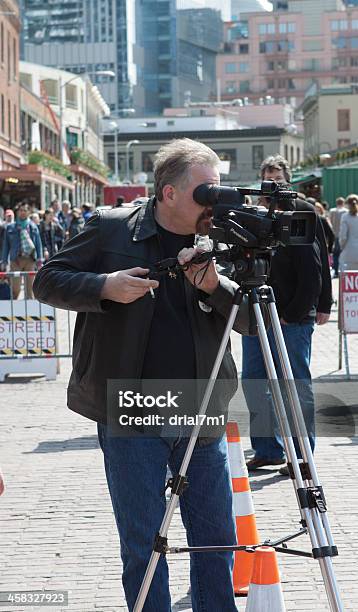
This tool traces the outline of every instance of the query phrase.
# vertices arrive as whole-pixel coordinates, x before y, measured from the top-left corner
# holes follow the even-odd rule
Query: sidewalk
[[[47,382],[41,379],[24,382],[10,382],[0,385],[0,461],[6,481],[6,492],[0,499],[0,590],[69,590],[69,605],[65,607],[0,607],[0,612],[26,612],[33,610],[68,612],[116,612],[126,609],[120,578],[121,572],[118,538],[104,475],[101,453],[98,449],[95,424],[66,409],[66,386],[70,370],[69,362],[63,360],[57,382]],[[358,548],[355,542],[358,519],[358,434],[352,430],[349,437],[319,438],[316,456],[317,468],[323,483],[329,507],[329,519],[340,556],[333,563],[346,610],[358,611]],[[262,540],[293,532],[299,528],[299,513],[291,483],[274,469],[262,471],[251,478],[258,526]],[[344,393],[348,403],[356,405],[349,412],[357,414],[358,394],[355,389],[357,382],[345,383],[343,396],[337,381],[338,338],[336,312],[328,325],[314,331],[313,374],[316,379],[318,410],[325,410],[330,404],[332,420],[342,404]],[[287,611],[321,612],[329,610],[317,561],[281,555],[279,559]],[[174,611],[190,610],[189,585],[189,563],[186,555],[169,556]],[[181,545],[186,541],[177,511],[169,533],[169,543]],[[349,338],[352,373],[358,374],[358,335]],[[304,535],[291,546],[310,551],[309,538]],[[240,369],[240,337],[235,336],[236,361]],[[246,601],[239,599],[238,609],[244,611]],[[333,382],[326,383],[327,374]]]

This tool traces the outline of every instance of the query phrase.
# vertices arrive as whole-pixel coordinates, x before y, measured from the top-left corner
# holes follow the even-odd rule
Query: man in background
[[[338,197],[336,200],[336,207],[332,208],[329,215],[332,227],[335,237],[333,251],[333,260],[334,278],[338,277],[339,259],[340,254],[341,250],[339,240],[339,235],[342,216],[347,210],[345,204],[345,199],[342,197]]]
[[[318,218],[316,241],[312,245],[296,246],[279,246],[274,252],[268,284],[273,287],[282,330],[287,348],[294,377],[296,381],[312,449],[315,445],[315,433],[314,402],[310,370],[311,344],[315,321],[319,325],[328,322],[332,301],[332,291],[327,249],[324,233]],[[248,469],[252,471],[270,465],[281,465],[285,463],[284,447],[278,428],[273,405],[267,390],[267,376],[258,336],[242,336],[243,353],[242,374],[244,392],[250,415],[251,442],[255,455],[247,464]],[[274,180],[279,183],[291,184],[291,172],[287,161],[278,154],[265,159],[261,166],[261,180]],[[275,346],[272,328],[269,328],[268,335],[278,374],[282,378],[278,356]],[[297,211],[314,211],[314,207],[305,201],[297,199],[295,205]],[[300,453],[296,442],[296,449],[300,458]],[[287,467],[281,473],[287,474]]]
[[[38,228],[29,218],[31,210],[28,204],[24,202],[19,205],[17,213],[17,218],[15,222],[8,224],[6,228],[2,253],[1,266],[5,271],[9,260],[10,262],[10,271],[19,271],[28,272],[36,270],[37,267],[41,267],[43,256],[42,246]],[[28,300],[33,298],[32,286],[33,282],[33,277],[27,274],[25,285],[25,296]],[[14,300],[18,298],[21,288],[21,277],[17,277],[12,279],[12,288]]]

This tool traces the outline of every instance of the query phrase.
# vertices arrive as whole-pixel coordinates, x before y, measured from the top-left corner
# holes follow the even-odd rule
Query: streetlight
[[[131,182],[130,178],[129,161],[129,157],[130,147],[133,145],[141,144],[139,140],[130,140],[126,145],[126,181],[127,179],[130,183]]]
[[[119,126],[117,122],[116,121],[112,121],[111,120],[110,125],[114,130],[114,164],[115,180],[117,184],[119,180],[119,167],[118,146],[118,140]]]

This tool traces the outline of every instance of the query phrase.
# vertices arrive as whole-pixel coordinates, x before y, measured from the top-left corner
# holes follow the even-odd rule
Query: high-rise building
[[[324,85],[358,83],[358,8],[346,9],[341,0],[288,0],[288,10],[245,14],[239,20],[225,23],[225,41],[222,52],[218,57],[217,66],[217,73],[221,83],[221,92],[223,100],[231,100],[237,98],[245,98],[249,101],[262,101],[268,96],[275,101],[289,103],[296,107],[301,103],[307,90],[314,81]]]
[[[272,3],[268,0],[231,0],[231,19],[236,20],[240,19],[242,15],[246,13],[268,11],[272,11]]]
[[[143,104],[146,114],[158,114],[166,107],[181,106],[188,101],[204,101],[215,95],[216,89],[216,58],[223,39],[223,29],[220,9],[207,8],[207,2],[203,3],[202,0],[172,0],[168,2],[145,0],[137,0],[136,22],[137,28],[137,44],[142,48],[141,68],[137,79],[142,83]]]
[[[64,69],[77,73],[86,72],[99,87],[104,98],[113,111],[126,107],[132,107],[135,102],[136,90],[136,70],[133,56],[135,40],[134,9],[134,0],[70,0],[66,1],[22,0],[23,30],[22,57],[28,61]],[[96,72],[111,71],[115,76],[96,75]]]

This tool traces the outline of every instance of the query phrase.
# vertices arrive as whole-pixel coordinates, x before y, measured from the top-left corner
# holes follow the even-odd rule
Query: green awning
[[[320,180],[320,178],[313,174],[309,174],[311,175],[305,175],[295,176],[292,180],[291,184],[296,186],[300,184],[306,184],[315,181]]]

